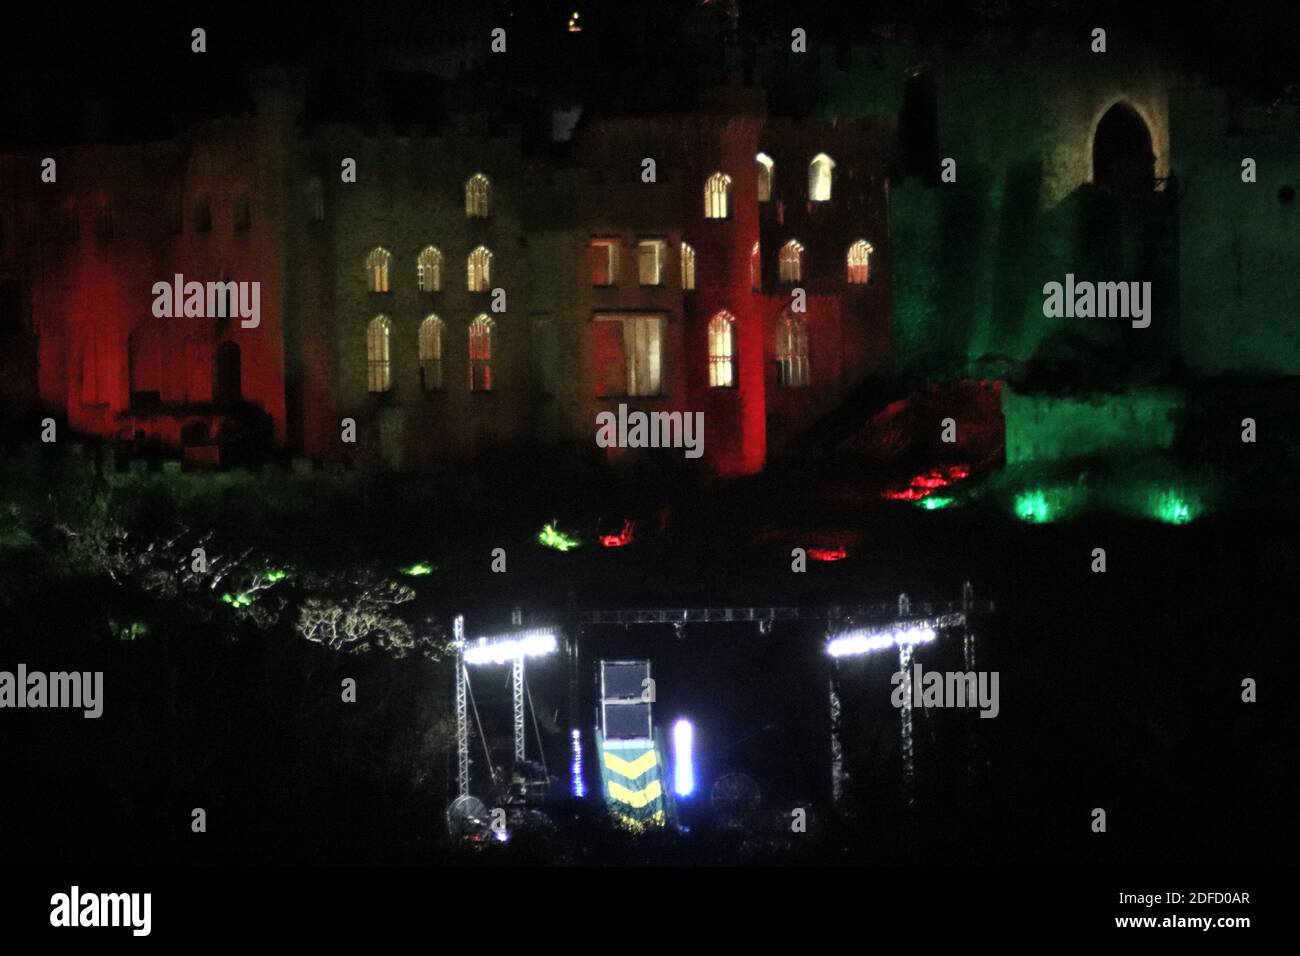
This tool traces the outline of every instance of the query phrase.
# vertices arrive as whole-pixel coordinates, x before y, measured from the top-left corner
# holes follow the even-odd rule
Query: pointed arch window
[[[823,153],[817,155],[809,165],[809,200],[816,202],[822,202],[831,200],[833,171],[835,164],[830,157]]]
[[[727,388],[736,386],[736,333],[734,316],[724,310],[716,314],[710,321],[708,328],[709,356],[709,386],[716,388]]]
[[[681,269],[681,286],[684,291],[693,291],[696,287],[696,250],[686,242],[682,242],[680,247]]]
[[[807,329],[805,320],[801,316],[788,312],[779,319],[777,324],[775,348],[778,371],[778,385],[787,388],[800,388],[809,386],[810,376]]]
[[[873,247],[864,240],[858,240],[850,246],[847,255],[847,280],[849,284],[866,285],[869,280],[869,262]]]
[[[489,289],[491,281],[491,268],[493,255],[486,247],[480,246],[472,251],[468,258],[467,280],[469,292],[483,292]]]
[[[466,217],[472,219],[485,219],[489,217],[490,205],[491,184],[487,177],[480,173],[476,173],[467,182],[465,186],[465,199]]]
[[[727,174],[720,172],[714,172],[706,182],[704,196],[706,218],[715,219],[727,219],[730,214],[729,200],[730,196],[731,179]]]
[[[757,197],[759,202],[766,202],[771,201],[774,177],[774,162],[770,156],[760,152],[756,157],[757,189]]]
[[[443,321],[436,315],[429,315],[422,322],[418,331],[418,357],[423,390],[427,392],[440,391],[443,387],[442,364],[442,351]]]
[[[481,314],[471,322],[468,332],[470,369],[470,391],[492,391],[492,365],[493,335],[495,324],[486,314]]]
[[[391,355],[390,351],[391,323],[387,317],[380,315],[371,320],[367,328],[366,341],[368,380],[368,392],[373,393],[384,393],[391,390]]]
[[[430,246],[424,249],[417,258],[417,285],[420,292],[440,292],[442,288],[443,254],[436,247]]]
[[[366,262],[368,288],[370,292],[383,293],[389,292],[389,268],[391,260],[391,255],[385,248],[377,247],[369,253]]]
[[[802,259],[805,248],[797,240],[791,239],[782,248],[779,255],[779,281],[785,284],[794,284],[802,281]]]

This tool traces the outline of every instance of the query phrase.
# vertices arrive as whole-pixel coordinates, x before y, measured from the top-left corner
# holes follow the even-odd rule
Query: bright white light
[[[896,646],[912,646],[933,641],[937,635],[933,628],[914,628],[885,631],[851,631],[829,641],[826,648],[828,654],[833,657],[855,656],[887,649]]]
[[[516,632],[512,635],[492,638],[482,637],[466,645],[464,652],[465,663],[474,665],[507,663],[519,657],[539,656],[554,652],[558,645],[555,635],[547,630],[540,630]]]
[[[695,788],[695,777],[693,765],[693,726],[687,719],[679,719],[673,727],[674,753],[674,792],[679,796],[685,797],[691,795]]]

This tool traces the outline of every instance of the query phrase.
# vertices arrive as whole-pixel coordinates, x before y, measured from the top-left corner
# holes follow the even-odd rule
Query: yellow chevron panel
[[[641,808],[658,799],[662,796],[662,788],[659,780],[655,780],[639,791],[633,791],[614,782],[610,781],[608,785],[610,796],[615,799],[628,804],[635,808]]]
[[[657,765],[657,753],[652,749],[647,751],[635,760],[628,761],[606,750],[604,756],[606,765],[609,769],[626,777],[633,779],[640,776],[653,767]]]

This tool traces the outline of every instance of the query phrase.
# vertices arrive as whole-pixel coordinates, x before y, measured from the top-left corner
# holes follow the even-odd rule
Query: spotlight
[[[553,632],[547,629],[535,629],[494,637],[481,637],[465,646],[464,659],[467,664],[476,665],[509,663],[517,658],[540,656],[554,652],[559,645]]]
[[[936,632],[932,627],[918,627],[877,631],[855,630],[838,636],[829,641],[826,648],[828,654],[835,658],[861,655],[887,649],[896,646],[903,647],[926,643],[935,640]]]
[[[693,726],[687,719],[678,719],[673,728],[674,756],[674,791],[677,796],[686,797],[691,795],[695,788],[695,777],[693,763]]]

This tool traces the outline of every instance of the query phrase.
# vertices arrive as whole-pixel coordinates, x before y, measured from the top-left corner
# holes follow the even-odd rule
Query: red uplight
[[[935,468],[911,478],[907,487],[896,486],[882,493],[882,497],[891,500],[914,501],[925,497],[937,489],[943,488],[955,482],[969,477],[971,470],[970,465],[958,464],[940,468]]]
[[[848,557],[847,549],[840,547],[835,549],[815,548],[808,549],[807,553],[808,557],[816,561],[825,562],[838,561]]]
[[[624,546],[634,541],[634,536],[635,522],[630,520],[626,520],[620,533],[616,535],[601,535],[599,539],[602,546],[611,548]]]

